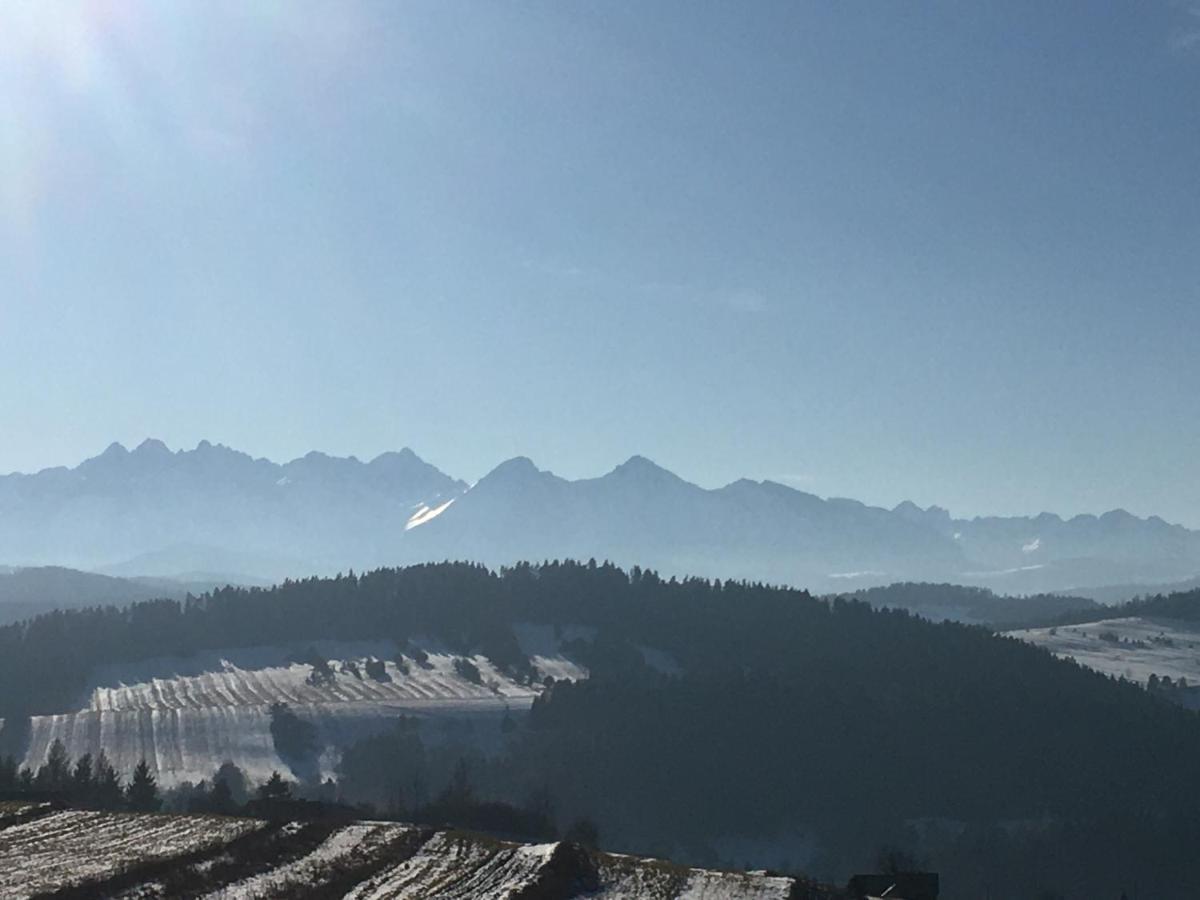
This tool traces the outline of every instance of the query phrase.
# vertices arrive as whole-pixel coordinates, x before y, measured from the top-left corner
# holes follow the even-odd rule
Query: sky
[[[315,449],[365,458],[406,445],[450,474],[472,480],[516,454],[570,478],[598,475],[637,452],[706,487],[750,477],[889,506],[907,498],[961,515],[1099,512],[1116,506],[1200,527],[1200,4],[1177,2],[830,3],[586,2],[60,2],[7,0],[0,20],[0,472],[75,464],[116,440],[132,445],[151,435],[178,449],[206,439],[281,461]]]

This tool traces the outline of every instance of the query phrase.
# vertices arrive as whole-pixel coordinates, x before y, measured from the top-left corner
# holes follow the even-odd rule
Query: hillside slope
[[[163,578],[122,578],[54,566],[13,568],[0,572],[0,625],[12,622],[54,609],[65,609],[106,605],[121,605],[158,598],[182,599],[187,593],[199,594],[230,581],[217,581],[200,576],[186,580]]]
[[[515,844],[475,834],[382,822],[281,822],[201,816],[88,812],[0,804],[0,814],[21,812],[20,823],[0,828],[0,893],[13,900],[52,893],[61,898],[106,897],[170,898],[221,897],[231,900],[344,897],[359,900],[561,900],[586,897],[628,900],[788,900],[792,897],[833,898],[841,894],[779,876],[693,869],[652,860],[588,851],[570,843]]]
[[[78,711],[32,717],[24,765],[39,767],[54,740],[61,741],[72,758],[104,751],[118,771],[128,774],[143,757],[164,788],[206,779],[224,762],[235,763],[255,784],[266,780],[275,770],[320,781],[334,776],[340,749],[392,726],[401,715],[432,723],[454,718],[470,721],[478,744],[496,744],[504,716],[527,712],[546,678],[585,679],[587,670],[561,655],[533,657],[534,679],[520,683],[485,657],[451,654],[432,646],[430,653],[409,644],[406,657],[393,641],[345,642],[314,641],[304,646],[236,648],[101,667],[94,671],[84,692],[86,699]],[[273,737],[271,706],[280,703],[317,729],[313,758],[302,764],[283,757]],[[478,682],[464,676],[454,665],[468,659],[478,672]]]
[[[1074,624],[1009,631],[1011,636],[1043,648],[1061,658],[1071,660],[1103,674],[1126,679],[1139,684],[1147,684],[1152,676],[1177,682],[1182,678],[1185,685],[1200,686],[1200,622],[1160,618],[1130,617],[1115,617]],[[1186,706],[1200,709],[1200,696],[1188,689],[1177,697]]]

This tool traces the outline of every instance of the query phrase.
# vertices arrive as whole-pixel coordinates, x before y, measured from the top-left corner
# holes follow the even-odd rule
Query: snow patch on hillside
[[[783,877],[770,877],[760,873],[732,873],[702,870],[691,870],[679,900],[730,900],[735,897],[741,900],[787,900],[791,895],[792,879]]]
[[[435,507],[431,507],[423,504],[414,515],[409,518],[405,525],[406,531],[427,523],[440,515],[453,504],[456,498],[453,498]]]
[[[557,844],[513,845],[497,841],[484,841],[450,833],[439,833],[423,846],[415,855],[363,884],[347,895],[346,900],[424,900],[437,897],[441,900],[505,900],[532,883],[553,853]]]
[[[337,830],[311,852],[279,867],[224,887],[207,895],[205,900],[250,900],[271,896],[286,897],[289,891],[301,887],[312,887],[321,881],[331,864],[345,861],[351,857],[362,859],[370,858],[390,840],[411,829],[407,826],[387,823],[366,822],[348,825]]]
[[[1009,635],[1043,647],[1061,658],[1072,658],[1082,665],[1102,673],[1145,684],[1151,674],[1170,677],[1173,682],[1184,676],[1190,685],[1200,685],[1200,623],[1163,619],[1129,617],[1101,620],[1090,623],[1013,631]]]

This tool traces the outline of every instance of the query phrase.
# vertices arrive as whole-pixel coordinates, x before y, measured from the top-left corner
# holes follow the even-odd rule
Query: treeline
[[[102,748],[97,755],[86,753],[77,759],[71,758],[61,740],[55,739],[48,749],[46,760],[39,767],[20,766],[13,756],[0,757],[0,798],[25,798],[38,801],[51,801],[82,809],[152,812],[167,809],[174,811],[232,815],[269,813],[277,806],[299,798],[293,792],[295,783],[276,772],[253,790],[244,772],[231,762],[223,763],[210,779],[194,784],[186,782],[163,793],[148,763],[144,758],[137,763],[127,782],[109,760]],[[330,781],[309,786],[306,792],[315,802],[334,800],[336,785]]]
[[[77,760],[72,760],[61,741],[56,739],[49,747],[46,760],[37,768],[19,766],[15,756],[0,757],[0,796],[30,797],[58,800],[81,808],[111,810],[122,809],[145,812],[157,810],[161,805],[157,781],[145,759],[140,760],[126,785],[122,776],[109,761],[103,749],[94,757],[88,752]]]
[[[1136,598],[1115,606],[1101,608],[1104,619],[1129,617],[1164,618],[1186,621],[1200,621],[1200,589],[1165,594],[1160,593]],[[1054,624],[1069,625],[1082,624],[1098,619],[1095,610],[1089,615],[1086,610],[1061,615]]]
[[[472,771],[484,766],[484,760],[467,744],[442,745],[437,753],[427,753],[414,720],[402,716],[390,730],[364,739],[347,748],[337,770],[338,780],[315,778],[296,780],[277,771],[256,787],[236,764],[226,761],[208,778],[196,783],[186,781],[162,792],[145,758],[139,761],[127,782],[102,751],[72,760],[61,740],[52,741],[45,760],[39,767],[19,766],[14,757],[0,757],[0,798],[58,802],[74,808],[146,812],[165,811],[283,818],[385,818],[432,825],[466,828],[524,841],[544,841],[564,838],[594,849],[600,837],[593,821],[578,818],[561,830],[554,819],[555,802],[546,792],[535,792],[523,803],[513,803],[480,794]],[[275,720],[309,724],[282,709]]]
[[[935,621],[946,619],[984,624],[997,630],[1008,630],[1054,623],[1069,615],[1093,615],[1100,605],[1088,598],[1057,594],[999,595],[987,588],[944,583],[900,582],[889,585],[859,590],[842,596],[865,602],[876,608],[904,609]]]

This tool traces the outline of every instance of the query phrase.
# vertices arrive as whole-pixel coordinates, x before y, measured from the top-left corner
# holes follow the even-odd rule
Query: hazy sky
[[[1200,6],[1168,2],[943,3],[397,2],[6,2],[0,17],[0,471],[75,463],[116,439],[133,444],[149,434],[189,448],[203,437],[281,460],[315,448],[363,457],[407,445],[457,477],[477,478],[501,459],[523,453],[566,477],[600,474],[636,451],[710,487],[744,475],[889,505],[906,498],[965,514],[1127,509],[1200,526]]]

